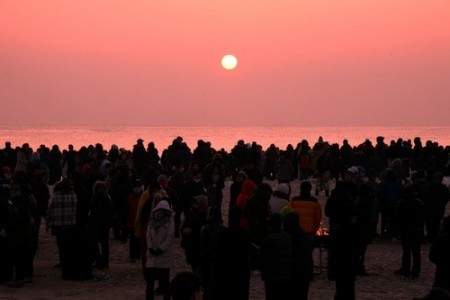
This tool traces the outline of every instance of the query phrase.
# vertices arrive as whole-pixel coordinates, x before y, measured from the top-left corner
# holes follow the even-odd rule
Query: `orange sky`
[[[184,125],[297,125],[301,126],[450,125],[450,0],[419,1],[415,0],[347,0],[342,1],[306,0],[269,1],[265,0],[196,0],[103,0],[87,1],[51,0],[4,1],[0,2],[0,78],[1,124],[71,124]],[[235,71],[224,71],[220,65],[222,55],[234,53],[240,62]]]

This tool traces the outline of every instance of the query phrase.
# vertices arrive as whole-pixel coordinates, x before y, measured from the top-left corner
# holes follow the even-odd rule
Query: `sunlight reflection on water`
[[[368,137],[374,144],[377,136],[384,136],[386,143],[399,138],[408,139],[413,139],[417,136],[421,137],[423,144],[428,140],[435,141],[442,145],[450,145],[450,127],[157,127],[135,126],[40,126],[36,127],[26,126],[15,127],[0,126],[0,146],[3,147],[4,142],[9,141],[15,146],[19,146],[26,142],[36,149],[41,143],[50,146],[58,144],[62,149],[66,149],[68,144],[73,144],[76,149],[84,145],[102,143],[108,150],[112,143],[130,150],[138,138],[142,138],[145,145],[152,140],[160,151],[170,145],[173,139],[180,135],[192,150],[196,147],[198,139],[211,142],[212,146],[217,149],[223,148],[228,151],[234,146],[239,139],[243,139],[245,143],[258,142],[265,149],[272,143],[283,149],[290,143],[294,146],[303,139],[307,139],[312,146],[321,135],[327,142],[342,144],[343,139],[348,139],[351,145],[361,144]]]

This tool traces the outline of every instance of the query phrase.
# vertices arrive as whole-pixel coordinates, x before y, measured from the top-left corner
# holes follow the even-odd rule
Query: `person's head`
[[[99,194],[106,195],[104,196],[108,195],[108,187],[106,183],[107,182],[101,181],[96,181],[93,187],[93,193],[94,195]]]
[[[262,203],[269,202],[273,192],[271,187],[269,184],[265,183],[262,183],[256,187],[254,195],[258,200],[258,201]]]
[[[173,213],[172,212],[169,202],[167,200],[163,199],[156,204],[152,211],[151,217],[155,220],[160,220],[166,217],[171,217],[169,216]]]
[[[358,167],[354,166],[353,166],[349,168],[344,172],[344,181],[353,181],[357,178],[359,174],[359,170]]]
[[[247,176],[245,172],[243,171],[239,171],[237,175],[236,174],[236,179],[234,179],[238,182],[243,182],[246,178],[247,180]]]
[[[281,194],[285,196],[289,197],[290,193],[290,186],[286,183],[280,183],[277,188],[276,191]]]
[[[29,180],[27,173],[24,171],[16,171],[12,176],[10,187],[11,192],[13,195],[17,194],[28,195],[32,193],[31,183]]]
[[[303,195],[310,196],[311,194],[312,185],[311,184],[309,181],[302,181],[300,185],[300,194]]]
[[[158,176],[157,181],[161,188],[165,190],[168,188],[168,177],[166,175],[162,174]]]
[[[73,191],[73,185],[71,181],[67,178],[63,178],[63,179],[55,184],[54,188],[54,192],[68,193],[69,192]]]
[[[199,279],[194,273],[190,272],[181,272],[176,275],[172,280],[170,285],[172,297],[173,300],[201,300],[202,298],[200,288],[201,290],[201,284]]]
[[[208,198],[206,195],[200,194],[201,195],[194,196],[193,199],[192,206],[192,210],[196,213],[201,213],[206,212],[206,211],[208,207]]]

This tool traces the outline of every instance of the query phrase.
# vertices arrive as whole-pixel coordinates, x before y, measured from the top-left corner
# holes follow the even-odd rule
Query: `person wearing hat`
[[[275,191],[274,191],[272,196],[269,202],[270,208],[272,213],[280,213],[282,208],[288,205],[289,203],[290,188],[288,184],[286,183],[280,183]]]
[[[146,300],[154,300],[154,282],[157,278],[164,300],[170,300],[170,268],[172,264],[173,255],[174,229],[174,223],[172,211],[169,203],[165,200],[161,200],[152,210],[148,224],[146,235],[147,250],[145,254],[145,260],[143,263],[144,272],[146,281]]]

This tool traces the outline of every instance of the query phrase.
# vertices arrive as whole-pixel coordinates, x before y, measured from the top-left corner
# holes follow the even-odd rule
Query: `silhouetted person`
[[[249,300],[250,272],[250,257],[254,251],[248,232],[240,227],[241,210],[236,207],[230,211],[229,220],[229,227],[222,231],[218,240],[218,247],[217,259],[219,275],[218,280],[219,300],[225,300],[231,299],[240,300]]]
[[[144,170],[148,169],[147,168],[147,153],[145,148],[143,144],[143,140],[142,139],[138,139],[136,144],[133,147],[132,153],[133,167],[136,172],[137,176],[140,178],[143,174]]]
[[[290,291],[291,299],[300,300],[308,300],[309,286],[313,276],[312,241],[308,238],[307,234],[303,231],[299,225],[299,216],[295,213],[287,213],[283,219],[283,230],[291,237],[293,245],[292,268],[292,281],[290,287]]]
[[[286,232],[282,231],[282,216],[276,213],[271,215],[268,221],[270,232],[265,238],[261,247],[261,253],[260,257],[261,265],[261,277],[265,285],[265,290],[266,300],[279,299],[289,299],[289,290],[292,280],[292,257],[293,245],[291,237]]]
[[[358,195],[356,199],[356,223],[358,242],[358,264],[357,271],[358,275],[366,275],[365,264],[365,255],[367,247],[371,240],[372,236],[371,217],[373,209],[374,203],[373,195],[371,194],[371,190],[369,184],[364,183],[359,186]]]
[[[247,176],[244,171],[239,171],[235,176],[233,181],[231,185],[230,186],[230,192],[229,211],[231,211],[237,204],[237,199],[239,194],[240,194],[244,180],[248,177]]]
[[[338,181],[335,188],[332,192],[326,203],[324,210],[326,215],[329,219],[330,232],[332,232],[339,218],[344,206],[354,205],[357,193],[357,186],[355,182],[358,175],[358,167],[349,167],[344,173],[342,181]]]
[[[181,246],[184,250],[186,258],[186,262],[190,265],[194,273],[199,274],[199,260],[200,232],[202,227],[206,224],[208,198],[204,195],[199,195],[194,197],[192,206],[190,211],[187,215],[185,220],[181,228],[181,238],[182,236]]]
[[[94,186],[93,189],[92,205],[89,217],[89,227],[93,237],[93,256],[97,268],[109,268],[109,257],[110,253],[109,240],[109,235],[112,219],[113,206],[112,201],[108,194],[108,188],[105,182],[101,181],[97,181]]]
[[[358,258],[357,245],[357,238],[355,225],[356,221],[356,213],[354,205],[350,203],[345,203],[341,208],[340,212],[336,216],[335,223],[333,229],[330,233],[330,238],[328,262],[328,276],[330,280],[335,280],[336,288],[334,299],[337,300],[355,300],[355,282]]]
[[[170,289],[171,287],[172,300],[202,300],[200,279],[192,272],[180,272],[172,279]]]
[[[9,285],[13,287],[21,287],[25,280],[31,280],[33,273],[33,260],[36,249],[37,237],[34,225],[33,218],[36,208],[36,204],[34,198],[31,193],[31,189],[27,180],[24,172],[19,171],[14,174],[11,184],[11,193],[8,222],[6,228],[8,246],[10,247],[11,261],[14,272],[13,280]]]
[[[403,185],[399,180],[396,175],[393,169],[387,167],[382,173],[381,178],[381,182],[379,185],[379,200],[381,216],[381,235],[387,238],[394,238],[398,237],[398,233],[395,227],[394,220],[395,210],[397,205],[401,198],[404,189]]]
[[[423,202],[418,198],[414,188],[411,185],[405,188],[404,196],[397,206],[395,214],[395,220],[400,234],[402,250],[402,257],[401,268],[394,273],[402,276],[415,278],[420,275],[421,265],[421,246],[424,236],[424,225],[425,215]],[[412,260],[412,267],[411,264],[411,258]]]
[[[213,207],[209,207],[208,210],[207,222],[201,229],[200,233],[199,260],[200,272],[203,289],[203,298],[206,300],[213,300],[218,299],[219,294],[218,291],[218,263],[217,259],[218,253],[218,242],[220,234],[225,228],[223,225],[221,218]]]
[[[430,249],[429,255],[430,261],[436,265],[435,279],[434,280],[433,287],[441,288],[447,290],[450,294],[450,217],[448,216],[443,219],[441,232],[440,234],[432,245]]]
[[[428,217],[426,221],[427,239],[429,242],[433,242],[438,236],[440,223],[445,213],[446,206],[450,198],[450,193],[448,188],[442,183],[443,179],[443,174],[439,172],[434,174],[432,182],[430,184],[430,190],[428,210]]]

